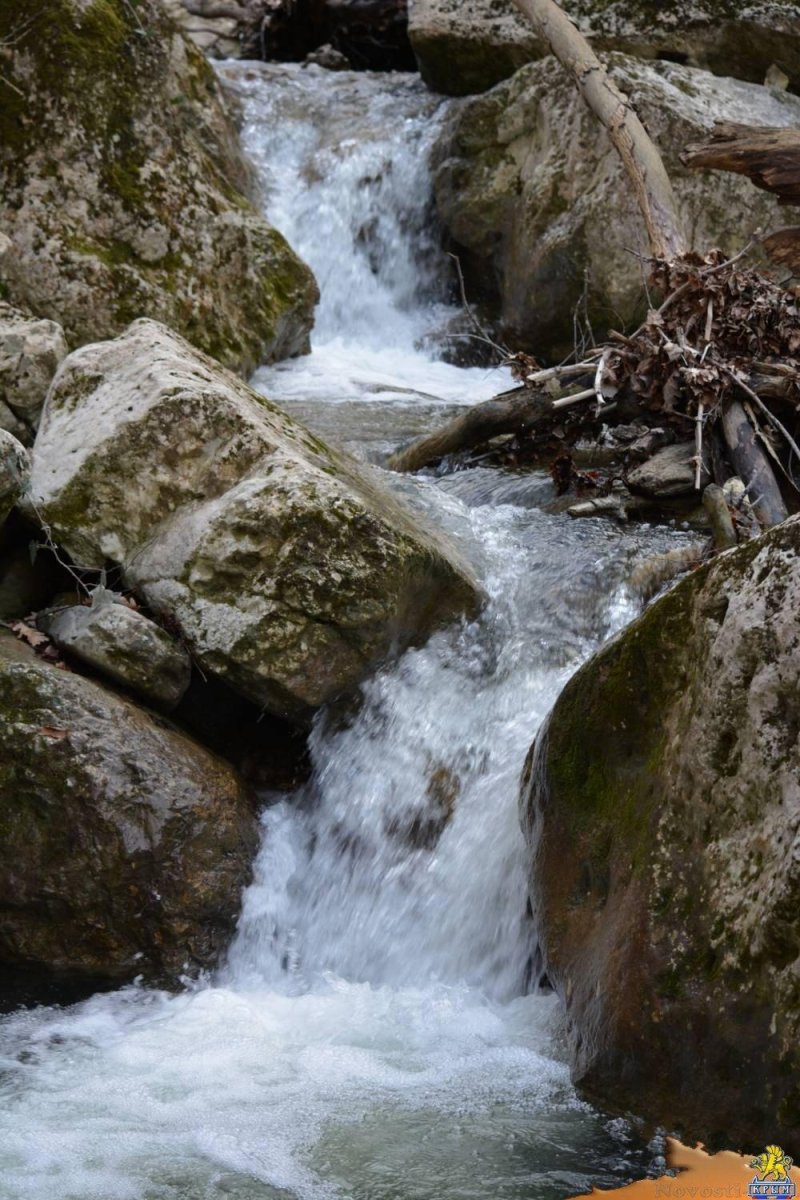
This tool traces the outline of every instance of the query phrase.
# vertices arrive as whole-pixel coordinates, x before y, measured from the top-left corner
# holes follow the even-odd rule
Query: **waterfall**
[[[609,1120],[578,1100],[559,1050],[556,1001],[527,988],[533,934],[526,913],[526,861],[517,815],[517,784],[529,743],[565,680],[594,647],[634,614],[624,581],[636,557],[671,544],[670,532],[576,522],[540,510],[550,482],[538,473],[515,476],[479,466],[452,474],[386,481],[455,540],[473,565],[490,599],[479,621],[442,631],[369,679],[352,709],[320,714],[312,735],[313,776],[297,796],[264,798],[263,842],[232,947],[220,972],[174,996],[135,985],[64,1010],[41,1008],[0,1021],[0,1200],[175,1200],[179,1198],[415,1200],[555,1198],[624,1180],[642,1169],[644,1151],[624,1122]],[[312,265],[323,293],[311,356],[259,371],[255,384],[330,438],[371,459],[455,406],[493,394],[508,384],[504,372],[453,367],[436,359],[427,335],[449,317],[447,265],[433,217],[428,159],[449,104],[429,95],[416,78],[230,63],[220,69],[243,100],[245,143],[259,171],[267,214]]]

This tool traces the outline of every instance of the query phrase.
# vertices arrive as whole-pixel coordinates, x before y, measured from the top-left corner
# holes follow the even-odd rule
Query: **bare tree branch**
[[[626,96],[617,88],[585,39],[554,0],[514,0],[516,7],[525,15],[565,68],[571,72],[585,101],[606,129],[623,162],[646,226],[651,252],[657,258],[672,259],[684,253],[688,247],[683,231],[672,186],[658,151]]]

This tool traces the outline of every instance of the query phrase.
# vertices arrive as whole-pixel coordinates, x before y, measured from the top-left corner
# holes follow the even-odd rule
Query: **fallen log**
[[[763,239],[762,244],[770,259],[778,265],[787,267],[794,274],[800,274],[800,226],[790,226],[773,232]]]
[[[736,123],[720,122],[715,125],[708,142],[690,144],[681,155],[682,164],[693,169],[712,169],[746,175],[756,187],[776,195],[782,205],[800,205],[800,131],[793,128],[755,127]],[[774,263],[788,267],[793,273],[800,273],[800,226],[792,226],[774,231],[762,239],[763,249]]]
[[[729,400],[722,413],[721,422],[723,435],[734,470],[745,483],[753,510],[763,528],[768,528],[786,519],[789,513],[766,455],[758,442],[756,432],[742,405],[736,400]]]
[[[757,187],[777,195],[782,205],[800,205],[800,131],[792,128],[754,127],[735,123],[719,122],[714,127],[709,142],[690,144],[680,157],[684,165],[693,169],[714,169],[746,175]]]
[[[553,398],[546,393],[521,386],[471,407],[443,427],[401,449],[391,456],[386,464],[389,469],[401,472],[412,472],[430,465],[449,455],[471,449],[497,436],[530,431],[543,425],[554,416]]]

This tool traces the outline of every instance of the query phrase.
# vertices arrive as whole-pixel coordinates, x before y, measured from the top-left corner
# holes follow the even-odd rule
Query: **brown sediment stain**
[[[636,1181],[624,1187],[610,1190],[592,1189],[591,1196],[619,1197],[623,1200],[735,1200],[747,1198],[748,1188],[756,1173],[750,1164],[755,1155],[746,1156],[730,1151],[722,1151],[712,1155],[707,1153],[701,1145],[693,1149],[672,1138],[667,1138],[667,1167],[680,1170],[678,1175]],[[794,1183],[800,1182],[800,1173],[794,1169],[789,1173]]]

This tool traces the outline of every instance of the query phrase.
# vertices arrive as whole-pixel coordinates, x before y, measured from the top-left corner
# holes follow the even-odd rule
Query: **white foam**
[[[393,481],[461,544],[484,583],[491,602],[476,625],[443,631],[368,682],[360,710],[346,718],[321,718],[313,734],[314,780],[301,794],[266,811],[263,843],[228,964],[217,977],[177,996],[132,987],[67,1010],[41,1009],[0,1020],[0,1200],[199,1200],[212,1197],[383,1200],[518,1200],[561,1196],[626,1177],[627,1134],[577,1101],[556,1046],[551,998],[524,995],[532,935],[526,916],[525,853],[517,818],[518,777],[535,731],[567,676],[598,642],[633,614],[622,582],[633,557],[667,537],[544,515],[531,506],[496,502],[509,494],[509,478],[481,469],[477,478]],[[270,215],[309,256],[324,287],[314,355],[259,375],[266,389],[333,433],[349,411],[352,432],[370,454],[429,409],[470,402],[501,389],[508,377],[433,363],[416,343],[441,313],[426,157],[442,106],[411,79],[240,65],[224,67],[246,94],[246,138],[264,178]],[[454,809],[440,831],[413,828],[445,796]]]

